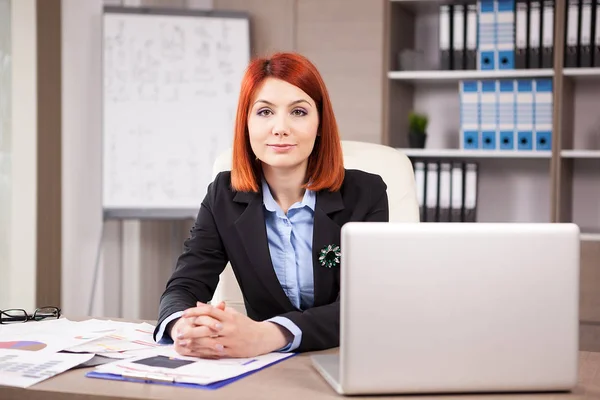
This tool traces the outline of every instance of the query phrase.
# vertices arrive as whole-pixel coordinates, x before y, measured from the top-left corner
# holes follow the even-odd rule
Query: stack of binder
[[[553,68],[554,26],[555,0],[474,0],[440,5],[439,40],[441,63],[441,70],[457,70],[468,69],[491,70],[546,68]],[[569,23],[579,21],[577,12],[588,12],[582,20],[587,34],[579,33],[577,25],[571,32],[575,33],[570,42],[574,53],[568,52],[576,63],[578,58],[577,54],[578,38],[586,39],[580,47],[582,62],[594,64],[594,53],[600,52],[600,40],[596,39],[595,47],[590,39],[599,36],[592,21],[600,22],[600,17],[596,11],[598,0],[568,0],[572,3]],[[600,55],[597,59],[600,66]]]
[[[555,7],[554,0],[516,0],[516,22],[515,29],[516,33],[515,42],[515,68],[522,69],[553,68],[554,28],[554,12]]]
[[[520,79],[516,80],[500,80],[460,81],[459,86],[460,97],[461,149],[473,149],[515,151],[550,151],[552,147],[552,126],[553,108],[552,79]]]
[[[441,62],[441,69],[446,70],[475,70],[477,67],[477,46],[478,28],[477,23],[478,17],[477,4],[474,0],[470,2],[462,2],[454,4],[445,4],[440,6],[439,21],[439,42]]]
[[[566,68],[579,68],[600,67],[600,26],[600,0],[569,0],[567,6],[566,17],[565,57],[564,62]]]
[[[418,159],[414,164],[417,195],[421,222],[476,222],[478,190],[478,164],[470,162],[424,161]]]

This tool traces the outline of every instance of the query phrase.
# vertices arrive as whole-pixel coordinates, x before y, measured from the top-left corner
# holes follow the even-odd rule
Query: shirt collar
[[[273,197],[268,184],[263,177],[262,181],[263,203],[266,209],[271,212],[275,212],[281,209]],[[308,207],[314,212],[316,201],[316,192],[306,189],[301,203],[299,206],[293,207],[296,208]]]

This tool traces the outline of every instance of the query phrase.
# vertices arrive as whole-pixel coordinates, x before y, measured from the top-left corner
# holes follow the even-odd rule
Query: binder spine
[[[469,70],[473,70],[477,69],[477,49],[478,45],[477,40],[477,3],[472,3],[467,5],[465,9],[467,14],[466,19],[466,41],[465,39],[466,46],[465,57],[466,55],[465,68]]]
[[[535,112],[534,116],[535,130],[535,150],[540,151],[551,151],[552,145],[552,129],[553,101],[552,90],[553,84],[551,79],[538,79],[534,81],[534,102]]]
[[[496,85],[495,81],[481,81],[481,148],[487,150],[495,150],[497,141],[496,138],[496,132],[498,120],[497,115]]]
[[[592,0],[583,0],[581,8],[580,40],[579,47],[579,67],[586,68],[592,66],[592,38],[591,34],[592,28]]]
[[[498,69],[504,70],[511,69],[509,70],[515,69],[515,0],[497,0],[496,32],[498,59]]]
[[[464,63],[465,55],[464,57],[465,45],[465,19],[464,6],[461,4],[455,4],[453,7],[453,16],[452,14],[453,22],[453,42],[452,50],[453,58],[452,65],[454,70],[461,70],[465,69]]]
[[[541,41],[541,3],[537,0],[531,0],[529,14],[530,12],[529,21],[529,38],[528,67],[532,69],[540,68],[541,55],[540,51]]]
[[[478,56],[478,70],[495,70],[497,67],[497,58],[495,26],[496,13],[494,0],[479,0],[478,17],[479,15],[478,26],[479,45]]]
[[[439,168],[440,168],[439,187],[439,222],[451,222],[451,164],[448,162],[441,162]]]
[[[528,4],[526,0],[517,0],[516,6],[515,39],[515,69],[527,69],[528,51]]]
[[[598,25],[600,22],[600,17],[598,8],[599,0],[592,0],[592,21],[593,21],[591,29],[591,48],[592,46],[591,55],[592,57],[591,66],[594,67],[600,66],[600,38],[597,36],[600,32],[600,28]]]
[[[451,37],[450,10],[450,5],[441,5],[440,8],[439,19],[440,17],[439,30],[439,38],[440,54],[441,70],[451,70],[451,63],[452,59],[450,50],[451,48]]]
[[[479,84],[477,81],[460,81],[460,110],[461,132],[461,148],[466,149],[477,149],[479,145],[480,113]]]
[[[426,222],[439,222],[439,194],[438,190],[439,186],[439,172],[438,174],[439,167],[437,162],[428,162],[427,165],[426,179],[425,218]]]
[[[463,183],[464,179],[464,174],[463,163],[459,162],[454,162],[452,166],[451,193],[451,222],[464,222],[464,208],[463,204],[464,192],[464,187]]]
[[[570,0],[566,12],[566,26],[565,55],[564,64],[565,68],[576,68],[578,64],[578,54],[579,32],[579,0]]]
[[[554,11],[555,4],[554,0],[546,0],[542,2],[542,33],[543,31],[542,44],[541,68],[553,68],[554,62]]]
[[[515,150],[515,141],[516,132],[515,125],[516,111],[515,106],[516,102],[515,97],[516,92],[514,80],[503,80],[498,82],[497,86],[498,94],[499,114],[498,118],[499,122],[499,150]]]
[[[464,181],[465,185],[464,210],[464,221],[467,222],[473,223],[477,221],[477,209],[478,187],[478,165],[475,163],[467,163],[465,169],[465,176]]]
[[[533,98],[533,85],[531,80],[521,80],[517,80],[517,150],[533,150],[533,133],[534,121]]]
[[[414,162],[415,183],[417,194],[417,200],[419,207],[420,222],[424,222],[426,217],[425,212],[425,175],[425,163],[421,161]]]

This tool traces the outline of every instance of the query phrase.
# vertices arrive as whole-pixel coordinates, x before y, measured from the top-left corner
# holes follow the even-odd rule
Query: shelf
[[[600,241],[600,233],[596,232],[588,232],[582,231],[580,235],[580,240],[583,241]]]
[[[561,150],[561,157],[565,158],[584,159],[600,159],[600,150]]]
[[[575,80],[582,80],[580,81],[589,80],[600,80],[600,68],[566,68],[562,71],[564,76],[573,78]]]
[[[475,70],[469,70],[443,71],[439,70],[425,71],[388,71],[388,78],[394,80],[398,80],[417,83],[457,82],[461,80],[498,79],[532,78],[547,77],[553,77],[554,71],[550,69],[523,69],[521,70],[495,70],[491,71]]]
[[[444,0],[390,0],[392,4],[397,4],[406,9],[414,13],[430,13],[439,12],[439,8],[441,4],[448,3]]]
[[[551,158],[551,152],[549,151],[540,152],[532,151],[514,151],[480,150],[445,149],[421,149],[399,148],[397,149],[409,157],[436,158],[483,158],[506,159],[547,159]]]

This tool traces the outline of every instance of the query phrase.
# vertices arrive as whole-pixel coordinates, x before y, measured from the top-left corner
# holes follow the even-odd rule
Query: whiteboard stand
[[[102,185],[103,223],[96,258],[89,310],[91,311],[98,276],[105,221],[109,219],[195,219],[201,202],[212,179],[213,164],[220,153],[232,147],[234,127],[241,82],[250,60],[250,22],[248,13],[239,12],[105,6],[102,27],[102,71],[103,76],[102,123]]]

